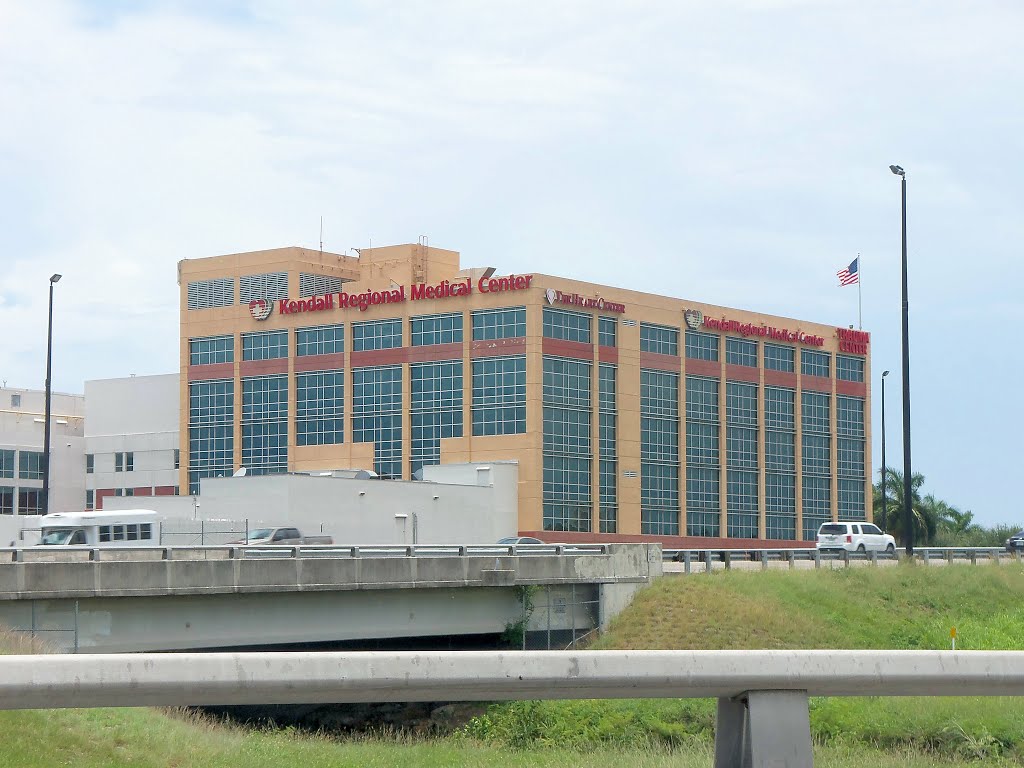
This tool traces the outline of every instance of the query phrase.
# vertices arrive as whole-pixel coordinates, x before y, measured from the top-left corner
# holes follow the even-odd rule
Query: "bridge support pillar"
[[[813,756],[809,721],[808,694],[804,691],[750,691],[738,697],[718,699],[716,723],[714,768],[770,768],[783,765],[789,768],[813,768]]]

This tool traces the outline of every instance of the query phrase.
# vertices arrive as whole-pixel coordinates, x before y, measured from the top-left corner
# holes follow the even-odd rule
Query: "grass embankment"
[[[1024,650],[1024,570],[1019,566],[966,566],[930,568],[921,567],[863,568],[806,572],[733,573],[666,578],[642,592],[593,647],[603,649],[948,649],[950,628],[957,627],[959,649]],[[813,699],[811,711],[812,734],[824,745],[867,745],[939,756],[955,761],[1003,756],[1016,760],[1024,755],[1024,701],[1013,698],[881,698]],[[498,705],[471,726],[472,733],[508,744],[549,743],[587,745],[637,743],[645,737],[672,744],[711,740],[715,703],[706,699],[615,702],[551,702]]]
[[[302,736],[294,731],[252,732],[157,710],[75,710],[0,712],[0,766],[199,766],[249,768],[284,765],[323,766],[478,766],[482,768],[517,766],[619,768],[624,764],[645,768],[710,766],[715,702],[707,700],[660,701],[526,702],[497,705],[458,736],[436,739],[380,738],[338,739]],[[1024,649],[1024,570],[1018,566],[986,567],[912,567],[805,572],[735,573],[666,578],[640,594],[596,646],[602,648],[947,648],[950,625],[958,627],[961,647],[972,649]],[[1020,764],[1024,749],[1024,703],[1014,699],[877,699],[821,699],[812,701],[812,727],[816,741],[816,765],[836,768],[949,766],[973,760],[988,766]]]

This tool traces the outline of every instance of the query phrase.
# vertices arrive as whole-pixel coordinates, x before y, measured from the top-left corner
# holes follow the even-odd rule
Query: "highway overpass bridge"
[[[248,546],[0,549],[0,625],[32,634],[64,651],[97,653],[273,647],[307,644],[379,647],[381,643],[442,643],[445,637],[491,639],[509,630],[528,648],[563,648],[609,620],[628,604],[634,592],[662,573],[662,549],[656,544],[583,545],[364,547],[252,547]]]

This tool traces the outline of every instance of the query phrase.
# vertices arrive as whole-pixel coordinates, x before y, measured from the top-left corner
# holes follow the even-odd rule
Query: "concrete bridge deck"
[[[0,550],[0,624],[42,635],[66,649],[99,652],[202,649],[407,638],[498,634],[520,621],[527,631],[564,637],[602,625],[629,603],[635,591],[663,572],[660,546],[643,544],[522,547],[219,547],[83,548]],[[543,587],[543,611],[527,611],[523,587]]]

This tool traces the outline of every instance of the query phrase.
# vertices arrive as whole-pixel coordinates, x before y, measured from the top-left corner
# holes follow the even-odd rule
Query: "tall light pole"
[[[885,455],[886,451],[885,424],[885,379],[889,374],[889,370],[884,370],[881,375],[881,471],[882,511],[884,523],[888,529],[889,526],[887,503],[887,468]]]
[[[48,324],[46,370],[44,405],[44,429],[43,474],[41,513],[45,515],[49,510],[50,458],[51,428],[51,368],[52,346],[52,324],[54,285],[61,279],[62,274],[54,274],[50,277],[49,293]]]
[[[911,489],[912,483],[910,419],[909,323],[908,281],[907,276],[907,226],[906,222],[907,198],[906,178],[904,169],[897,165],[890,165],[890,170],[901,178],[902,224],[902,356],[903,433],[904,465],[904,512],[905,548],[908,556],[912,556],[914,539]]]

